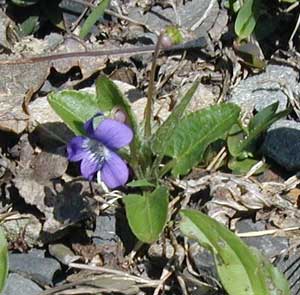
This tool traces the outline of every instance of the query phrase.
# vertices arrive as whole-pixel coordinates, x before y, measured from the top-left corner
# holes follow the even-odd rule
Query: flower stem
[[[147,96],[147,103],[144,112],[144,121],[145,119],[144,132],[145,138],[149,138],[151,135],[151,124],[152,114],[153,102],[155,94],[155,77],[157,62],[157,60],[160,50],[163,33],[161,33],[158,38],[155,49],[150,73],[150,77]]]

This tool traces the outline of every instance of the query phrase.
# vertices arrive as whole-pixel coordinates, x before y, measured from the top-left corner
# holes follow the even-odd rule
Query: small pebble
[[[63,244],[53,244],[49,245],[49,253],[58,260],[62,263],[66,265],[79,259],[80,257],[81,256],[76,256],[72,250]]]
[[[8,277],[6,284],[6,286],[2,295],[35,295],[39,294],[43,291],[37,284],[30,280],[20,275],[15,273],[11,273]]]
[[[28,254],[9,254],[9,268],[10,272],[15,272],[21,274],[25,277],[29,278],[43,285],[52,285],[55,273],[61,269],[60,265],[55,259],[49,258],[44,258],[38,257]]]

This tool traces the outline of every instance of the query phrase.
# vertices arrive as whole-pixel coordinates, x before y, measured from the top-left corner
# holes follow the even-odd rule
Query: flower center
[[[98,141],[93,139],[88,138],[84,141],[83,145],[83,149],[84,147],[87,151],[91,160],[100,163],[98,164],[103,164],[103,163],[109,156],[109,151],[103,144]]]

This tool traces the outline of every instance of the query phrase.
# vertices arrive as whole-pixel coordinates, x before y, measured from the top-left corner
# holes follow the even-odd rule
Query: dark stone
[[[10,272],[15,272],[22,275],[35,281],[42,285],[52,285],[53,280],[54,276],[61,268],[59,263],[55,259],[49,258],[44,258],[29,254],[9,254],[9,268]]]
[[[37,284],[30,280],[21,276],[21,275],[15,273],[11,273],[10,275],[9,273],[8,279],[6,283],[6,286],[2,295],[17,295],[15,294],[22,295],[35,295],[39,294],[43,291]]]
[[[243,241],[249,246],[257,248],[264,255],[269,258],[274,257],[289,247],[289,242],[287,238],[283,237],[275,237],[271,235],[263,235],[265,236],[250,237],[242,238]],[[250,219],[244,219],[237,222],[236,228],[239,233],[246,232],[259,231],[266,230],[264,222],[254,222]]]
[[[294,171],[299,170],[300,166],[300,124],[296,123],[298,128],[282,127],[270,130],[267,134],[264,142],[262,147],[262,151],[265,156],[270,158],[275,161],[275,162],[289,171]]]
[[[62,10],[64,13],[64,15],[67,20],[70,24],[76,21],[79,15],[84,11],[86,7],[83,4],[68,0],[62,0],[59,5],[59,6]]]
[[[198,270],[201,275],[208,273],[212,276],[215,277],[217,277],[217,275],[214,260],[212,254],[207,250],[203,248],[194,256],[195,265],[196,263],[196,267]]]
[[[200,275],[204,281],[208,283],[210,285],[216,287],[218,287],[217,283],[218,277],[216,268],[213,256],[210,251],[202,247],[196,243],[191,245],[189,254],[192,262]]]
[[[116,245],[117,242],[122,242],[126,253],[128,253],[132,250],[135,245],[136,241],[135,237],[131,231],[125,214],[123,210],[118,209],[113,212],[107,213],[97,217],[96,220],[96,227],[93,236],[93,242],[97,245],[101,245],[105,246],[112,245]]]

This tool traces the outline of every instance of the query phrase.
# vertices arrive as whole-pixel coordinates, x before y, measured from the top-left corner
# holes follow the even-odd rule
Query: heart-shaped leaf
[[[49,103],[54,110],[62,119],[69,128],[77,135],[81,135],[85,134],[83,126],[84,123],[98,112],[101,111],[100,110],[96,102],[95,96],[89,93],[72,90],[65,90],[55,93],[51,93],[48,98]]]
[[[157,187],[153,192],[149,193],[145,193],[143,196],[134,194],[126,196],[123,200],[125,204],[126,213],[129,224],[131,229],[138,239],[143,242],[147,243],[151,243],[157,240],[165,225],[167,219],[168,207],[168,190],[164,187]]]

